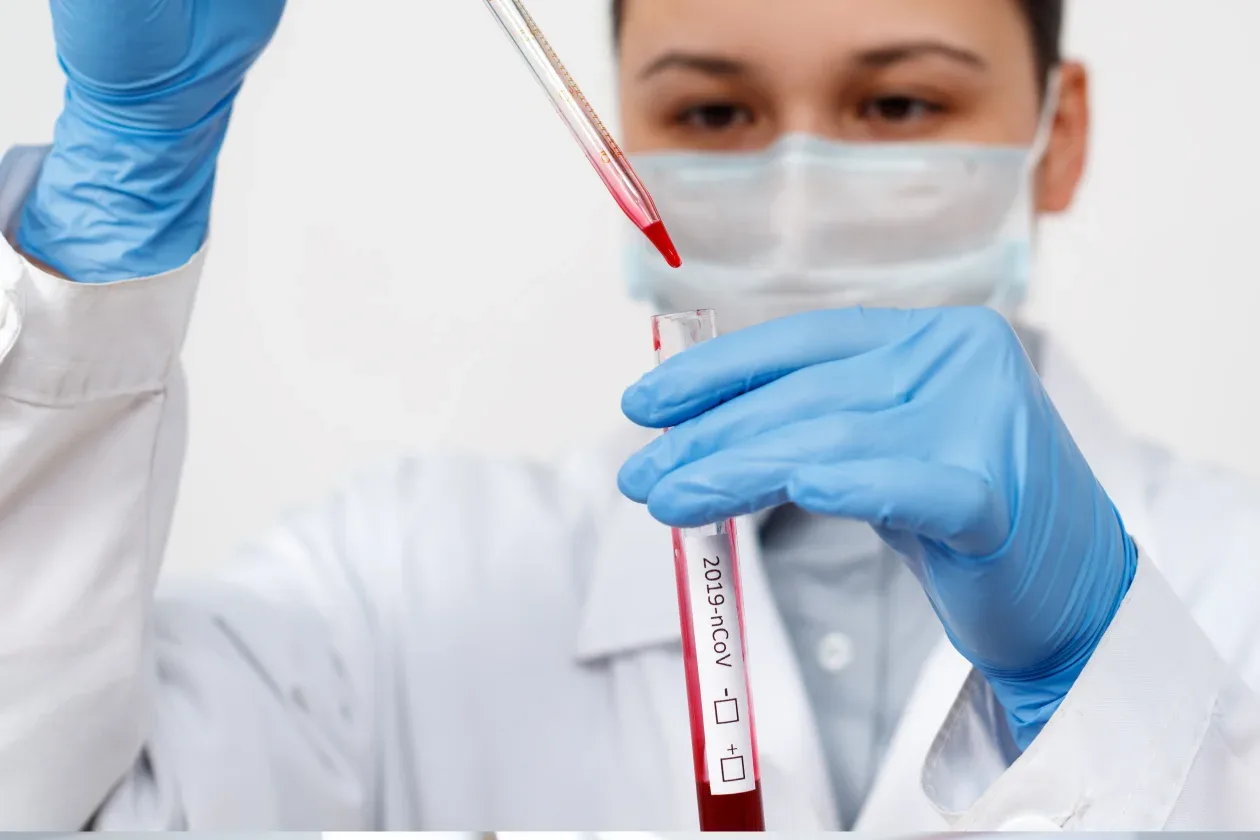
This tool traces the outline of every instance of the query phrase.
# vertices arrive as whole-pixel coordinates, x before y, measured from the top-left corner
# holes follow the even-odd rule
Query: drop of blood
[[[678,269],[682,263],[681,259],[663,223],[659,221],[653,223],[642,229],[644,233],[662,255],[670,266]]]

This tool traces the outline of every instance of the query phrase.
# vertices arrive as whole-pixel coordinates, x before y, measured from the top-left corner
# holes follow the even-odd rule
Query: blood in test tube
[[[746,647],[735,521],[728,520],[708,526],[673,530],[673,543],[700,827],[705,831],[761,831],[765,829],[752,700],[746,663]],[[653,337],[658,363],[716,334],[712,311],[700,311],[654,318]]]

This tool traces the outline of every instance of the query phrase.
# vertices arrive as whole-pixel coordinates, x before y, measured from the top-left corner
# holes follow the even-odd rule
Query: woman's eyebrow
[[[932,40],[921,40],[909,42],[891,44],[859,51],[856,57],[856,64],[881,69],[927,56],[937,56],[978,69],[987,69],[988,65],[984,58],[975,52],[940,41]],[[748,70],[747,65],[741,61],[720,55],[679,51],[671,51],[657,58],[637,75],[642,80],[671,69],[682,69],[713,76],[729,77],[742,75]]]
[[[741,75],[746,71],[746,64],[736,60],[717,55],[672,51],[658,58],[639,73],[639,80],[645,79],[669,69],[686,69],[710,75],[727,77]]]
[[[857,63],[868,67],[883,68],[926,56],[938,56],[979,69],[987,69],[988,64],[979,54],[941,41],[929,40],[898,43],[860,51],[857,56]]]

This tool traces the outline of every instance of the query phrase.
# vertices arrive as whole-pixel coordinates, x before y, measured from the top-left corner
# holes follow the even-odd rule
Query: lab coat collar
[[[603,521],[580,619],[576,653],[580,662],[589,662],[649,647],[680,643],[681,638],[671,530],[651,517],[646,508],[618,495]],[[768,511],[739,520],[741,570],[745,577],[763,578],[757,532]],[[644,444],[652,437],[647,434],[635,443]],[[623,455],[628,456],[634,449],[627,447]]]
[[[579,661],[589,662],[651,646],[677,643],[681,638],[673,560],[673,550],[670,530],[652,518],[645,507],[618,497],[602,521],[580,620],[576,651]]]

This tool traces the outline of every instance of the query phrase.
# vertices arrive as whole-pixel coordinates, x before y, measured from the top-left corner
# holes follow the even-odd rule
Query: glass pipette
[[[672,267],[680,267],[681,260],[650,195],[617,145],[520,0],[485,0],[490,9],[529,66],[616,201],[629,218],[648,238]]]
[[[764,831],[764,820],[752,701],[748,681],[742,599],[735,520],[699,528],[673,529],[673,543],[700,826],[703,831]],[[715,315],[711,309],[655,317],[652,322],[657,364],[661,363],[696,344],[716,337]]]

